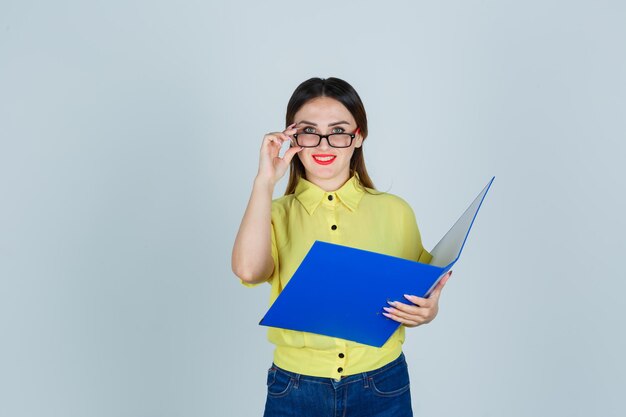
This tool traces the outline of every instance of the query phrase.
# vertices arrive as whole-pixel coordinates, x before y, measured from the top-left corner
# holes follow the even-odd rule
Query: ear
[[[359,148],[362,146],[363,142],[363,138],[360,133],[360,128],[357,128],[355,132],[355,148]]]

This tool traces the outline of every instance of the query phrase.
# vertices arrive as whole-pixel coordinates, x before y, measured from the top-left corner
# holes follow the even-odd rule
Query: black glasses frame
[[[309,146],[305,146],[301,145],[298,141],[298,136],[301,134],[292,134],[295,140],[297,145],[304,148],[314,148],[320,145],[323,138],[326,138],[328,143],[330,147],[337,148],[347,148],[351,146],[356,135],[355,133],[347,133],[344,132],[340,133],[333,133],[326,135],[322,135],[314,133],[303,133],[309,135],[313,135],[318,136],[319,139],[316,145]],[[335,135],[349,135],[351,139],[350,138],[350,143],[346,146],[332,146],[330,136]]]

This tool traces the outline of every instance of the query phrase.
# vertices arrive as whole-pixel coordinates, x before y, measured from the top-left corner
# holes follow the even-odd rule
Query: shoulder
[[[287,194],[289,195],[284,195],[273,200],[272,199],[271,210],[272,216],[273,218],[277,216],[282,216],[286,215],[292,205],[297,201],[294,194]]]
[[[377,206],[377,208],[399,215],[408,215],[413,216],[413,210],[409,203],[401,197],[392,193],[376,191],[368,188],[363,197],[363,201],[367,204]]]

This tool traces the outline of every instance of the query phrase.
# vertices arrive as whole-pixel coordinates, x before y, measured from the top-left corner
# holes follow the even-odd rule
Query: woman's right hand
[[[303,149],[295,144],[295,142],[290,136],[297,132],[295,123],[290,125],[282,132],[275,132],[269,133],[264,136],[261,148],[259,166],[257,177],[270,181],[274,186],[286,172],[292,160],[296,153]],[[285,153],[281,159],[279,152],[285,140],[293,144]]]

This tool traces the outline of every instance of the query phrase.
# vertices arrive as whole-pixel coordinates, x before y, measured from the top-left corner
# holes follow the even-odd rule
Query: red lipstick
[[[316,154],[312,155],[313,159],[317,164],[324,165],[328,165],[332,163],[336,159],[336,155],[328,154]]]

